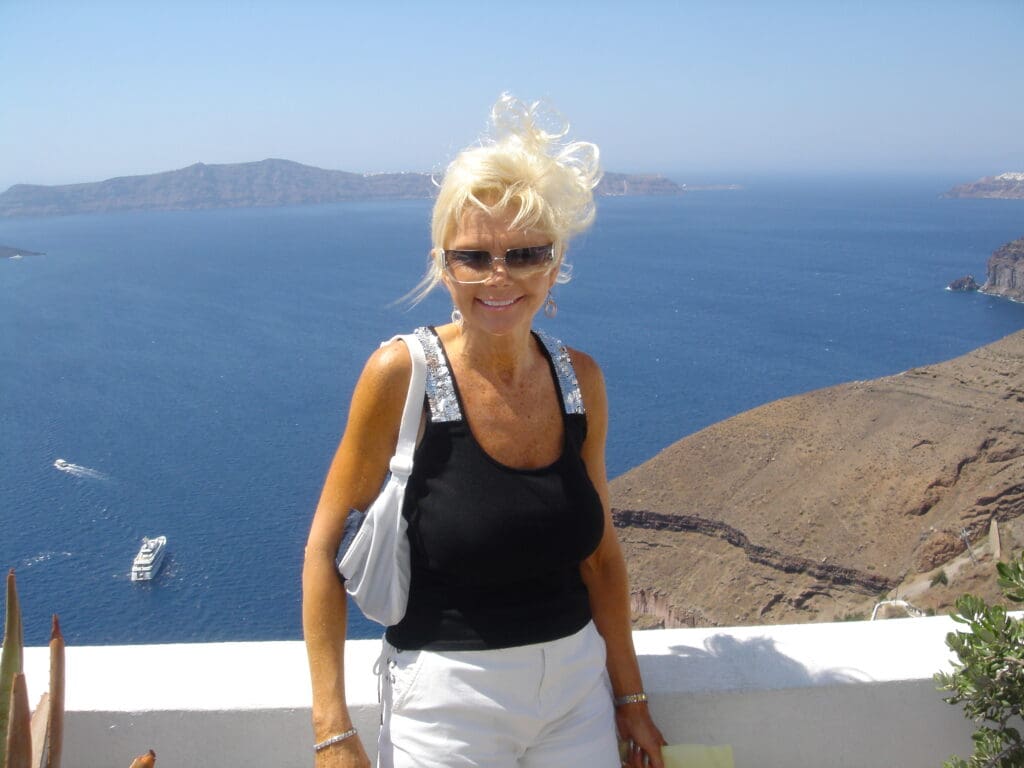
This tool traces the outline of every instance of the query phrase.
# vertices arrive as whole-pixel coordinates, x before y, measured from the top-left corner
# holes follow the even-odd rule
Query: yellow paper
[[[730,745],[719,745],[713,746],[694,744],[679,744],[662,747],[662,753],[666,768],[734,768],[732,749]]]

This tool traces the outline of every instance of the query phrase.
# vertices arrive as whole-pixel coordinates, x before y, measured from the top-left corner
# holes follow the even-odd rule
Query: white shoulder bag
[[[349,512],[336,564],[345,582],[346,590],[367,617],[385,626],[397,624],[406,612],[410,575],[410,560],[407,522],[402,514],[406,485],[413,467],[413,454],[423,411],[426,366],[423,348],[416,336],[411,334],[393,337],[405,341],[412,359],[412,374],[406,399],[395,453],[390,463],[390,475],[379,495],[365,513],[354,509]]]

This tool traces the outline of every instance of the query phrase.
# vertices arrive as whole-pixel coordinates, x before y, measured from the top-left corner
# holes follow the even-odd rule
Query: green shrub
[[[991,606],[977,596],[963,595],[957,601],[953,620],[968,627],[969,631],[948,633],[946,643],[959,659],[953,663],[954,672],[935,674],[938,689],[951,692],[944,700],[953,705],[962,704],[966,716],[978,726],[973,737],[975,751],[967,761],[955,756],[944,764],[949,768],[1019,768],[1024,765],[1024,742],[1020,729],[1024,722],[1021,718],[1024,705],[1024,621],[1011,617],[1002,606]],[[1007,600],[1024,604],[1024,552],[1011,563],[998,563],[999,584]]]

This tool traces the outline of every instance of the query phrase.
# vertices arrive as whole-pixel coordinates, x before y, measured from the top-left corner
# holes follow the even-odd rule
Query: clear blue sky
[[[933,172],[973,177],[1008,170],[1024,171],[1024,0],[809,2],[601,2],[387,2],[217,2],[0,0],[0,191],[15,183],[68,183],[179,168],[195,162],[226,163],[281,157],[322,167],[363,172],[440,169],[455,151],[480,135],[490,105],[503,89],[525,98],[549,97],[572,122],[577,136],[600,144],[608,170],[665,172],[723,180],[749,172]]]

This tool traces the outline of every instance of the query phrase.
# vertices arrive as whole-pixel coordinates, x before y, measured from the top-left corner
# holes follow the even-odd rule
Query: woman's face
[[[492,261],[497,257],[503,257],[511,249],[552,244],[551,235],[535,230],[514,230],[509,227],[515,213],[506,210],[492,215],[474,206],[469,206],[463,211],[451,240],[445,244],[446,249],[489,251],[493,266],[483,283],[459,284],[445,271],[444,280],[454,304],[462,312],[465,329],[500,335],[521,331],[528,332],[532,325],[533,317],[543,304],[557,277],[557,270],[553,263],[548,269],[521,276],[509,272],[502,261]]]

